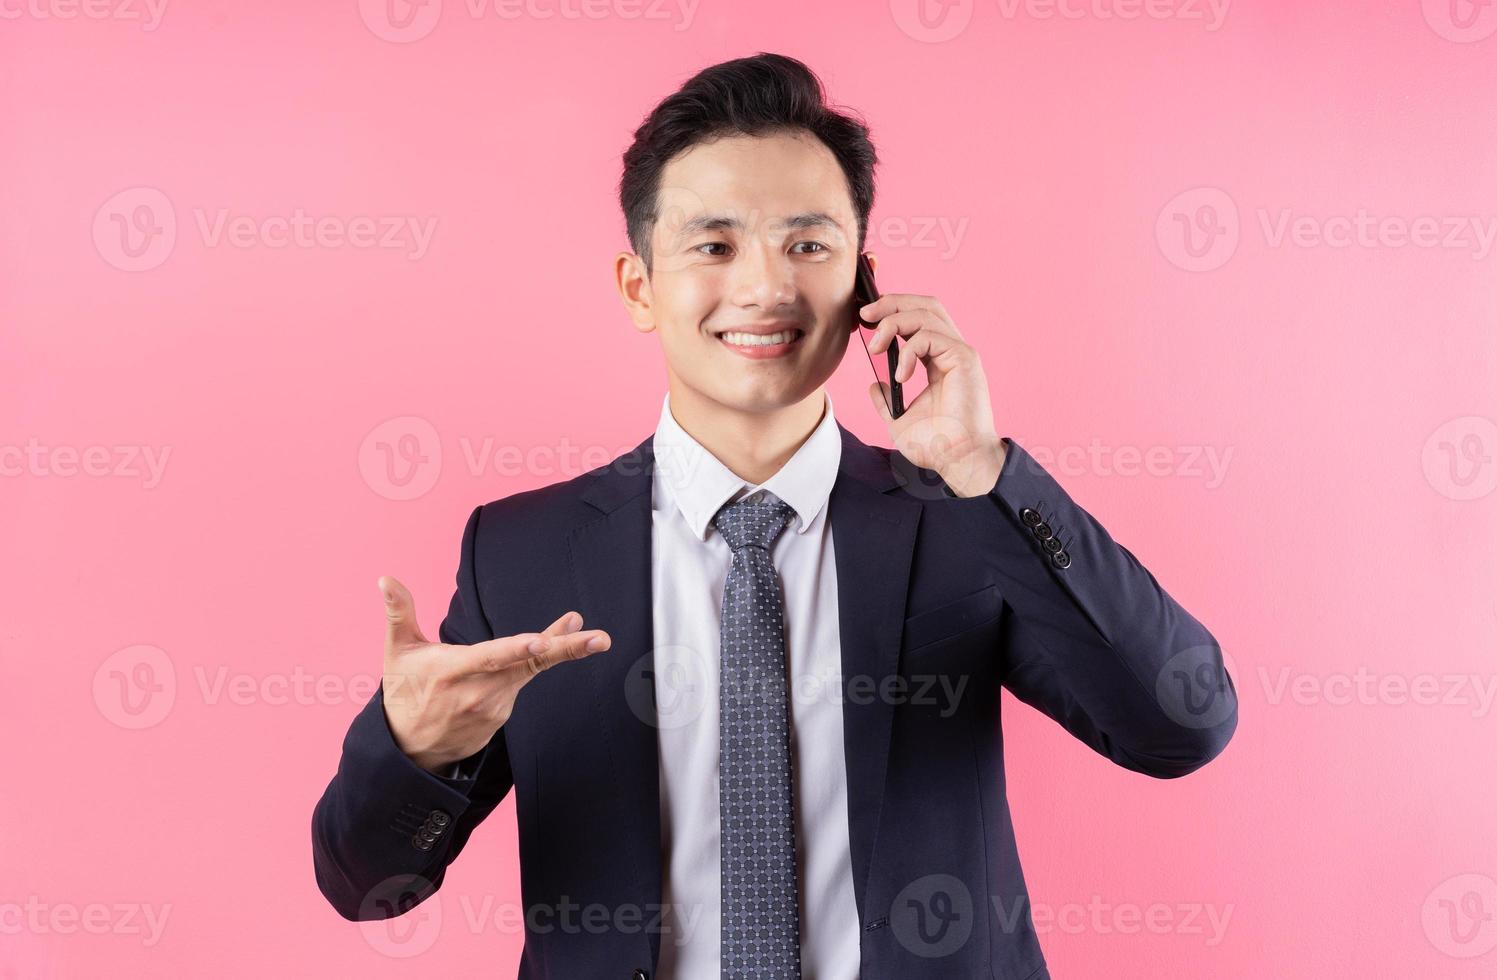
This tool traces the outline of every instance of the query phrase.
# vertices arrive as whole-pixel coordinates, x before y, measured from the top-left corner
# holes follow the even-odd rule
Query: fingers
[[[955,341],[961,341],[961,337],[949,323],[930,310],[922,309],[913,309],[890,314],[881,320],[869,340],[868,346],[871,354],[883,353],[897,336],[907,338],[923,330],[928,330],[952,337]]]
[[[428,642],[422,633],[417,620],[413,597],[407,588],[398,580],[390,576],[381,576],[376,583],[384,598],[387,627],[386,640],[387,652],[404,648],[416,644],[424,644]]]
[[[519,665],[529,678],[557,664],[569,660],[577,660],[608,649],[611,645],[611,637],[603,630],[586,630],[548,639],[546,648],[539,653],[533,652]],[[526,649],[533,651],[533,646]]]
[[[544,630],[542,635],[548,637],[567,634],[579,629],[582,623],[582,616],[574,611],[569,611],[560,617]]]
[[[888,400],[889,396],[888,388],[882,381],[874,381],[868,390],[880,419],[886,423],[891,423],[895,421],[890,413]]]
[[[873,323],[878,323],[892,314],[915,312],[924,312],[939,324],[944,324],[945,330],[960,339],[961,335],[949,313],[939,299],[932,296],[904,293],[889,293],[860,309],[859,314],[866,320]]]
[[[925,404],[931,397],[931,387],[926,387],[911,401],[907,403],[900,419],[894,419],[889,410],[889,385],[877,380],[869,388],[870,397],[874,400],[875,409],[881,420],[892,427],[909,426],[910,420],[923,418]]]
[[[525,633],[502,637],[465,647],[456,669],[459,674],[491,674],[523,665],[528,677],[565,660],[577,659],[609,648],[612,639],[604,630],[581,630],[582,617],[574,612],[568,612],[554,622],[543,633]]]
[[[960,341],[931,329],[922,329],[909,338],[899,352],[893,380],[903,383],[913,376],[916,364],[920,361],[935,358],[942,354],[965,346]]]

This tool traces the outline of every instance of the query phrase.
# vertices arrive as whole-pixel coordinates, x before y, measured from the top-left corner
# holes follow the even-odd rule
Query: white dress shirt
[[[841,670],[837,578],[827,506],[843,448],[828,394],[821,423],[779,471],[756,488],[738,477],[682,429],[672,414],[667,393],[653,442],[656,460],[652,510],[652,564],[655,688],[657,699],[665,924],[657,980],[720,980],[721,933],[719,767],[719,685],[721,604],[733,553],[711,520],[722,506],[761,489],[792,507],[796,516],[775,541],[770,553],[783,585],[800,913],[802,980],[857,980],[859,965],[859,931],[851,869],[840,680]]]

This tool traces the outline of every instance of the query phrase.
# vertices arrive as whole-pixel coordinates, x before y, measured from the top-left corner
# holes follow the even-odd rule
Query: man
[[[347,919],[397,916],[432,894],[476,827],[512,789],[516,796],[526,933],[520,978],[817,979],[1046,978],[1006,805],[999,693],[1004,686],[1121,766],[1162,779],[1188,774],[1220,753],[1236,727],[1236,696],[1213,637],[1016,443],[997,436],[981,360],[935,297],[893,293],[858,311],[851,292],[873,198],[874,151],[863,124],[828,109],[818,79],[794,59],[765,54],[706,68],[651,113],[625,156],[620,192],[633,250],[616,257],[618,289],[637,329],[658,336],[669,382],[656,431],[633,451],[578,478],[480,505],[466,521],[453,600],[434,644],[420,632],[411,595],[396,579],[381,578],[389,622],[383,687],[352,722],[339,767],[312,819],[317,884]],[[899,452],[867,446],[836,422],[824,385],[842,359],[859,315],[877,325],[868,346],[877,357],[900,338],[899,382],[924,365],[928,385],[896,420],[877,381],[868,391]]]

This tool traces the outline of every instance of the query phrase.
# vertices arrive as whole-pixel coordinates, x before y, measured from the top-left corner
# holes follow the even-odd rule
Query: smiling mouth
[[[732,347],[749,349],[789,347],[804,336],[804,331],[797,328],[789,328],[770,334],[756,334],[729,330],[716,335],[719,340]]]

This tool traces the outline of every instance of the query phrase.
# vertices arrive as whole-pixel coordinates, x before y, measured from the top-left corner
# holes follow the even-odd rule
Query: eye
[[[822,243],[815,241],[807,241],[796,243],[797,247],[801,245],[808,245],[815,246],[820,251],[827,251],[829,248]],[[808,253],[812,255],[816,253]]]
[[[697,246],[692,250],[699,251],[706,248],[720,247],[727,248],[727,244],[723,242],[709,242]],[[724,253],[705,253],[703,254],[720,255]]]

